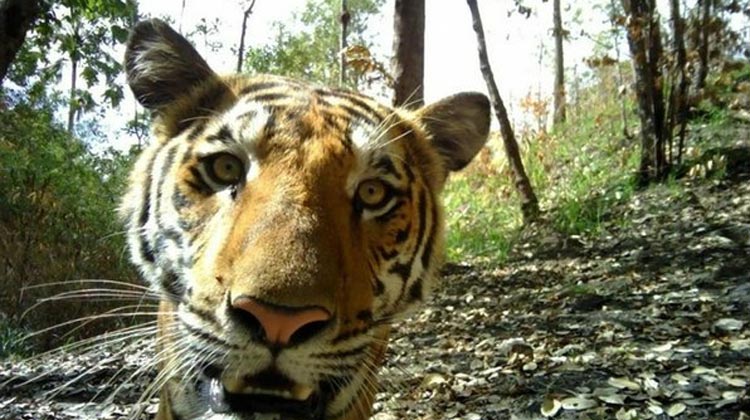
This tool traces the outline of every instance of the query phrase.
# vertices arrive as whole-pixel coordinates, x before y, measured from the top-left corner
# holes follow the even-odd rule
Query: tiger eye
[[[362,204],[369,207],[373,207],[385,204],[389,191],[386,185],[382,181],[376,180],[367,180],[360,184],[357,190],[357,198]]]
[[[216,182],[223,184],[236,184],[241,180],[244,170],[242,161],[235,156],[227,153],[223,153],[216,156],[211,163],[211,171]]]

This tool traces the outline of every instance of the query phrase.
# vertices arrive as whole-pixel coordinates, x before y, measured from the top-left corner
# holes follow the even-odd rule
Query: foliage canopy
[[[246,62],[246,71],[268,73],[301,78],[330,85],[338,84],[340,70],[338,66],[340,29],[339,18],[340,0],[325,0],[320,2],[308,1],[301,12],[295,12],[290,20],[291,24],[278,21],[273,24],[275,34],[272,42],[265,46],[249,49]],[[349,0],[348,5],[351,17],[349,24],[349,44],[358,44],[371,48],[372,42],[365,33],[367,21],[379,12],[384,0]],[[363,75],[350,72],[347,76],[347,86],[356,87],[363,81]]]

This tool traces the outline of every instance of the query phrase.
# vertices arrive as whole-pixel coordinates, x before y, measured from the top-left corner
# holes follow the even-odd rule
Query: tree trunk
[[[553,33],[555,41],[555,67],[554,96],[554,110],[553,121],[555,126],[566,121],[566,106],[564,74],[563,43],[563,37],[564,33],[562,25],[561,10],[561,0],[553,0],[553,18],[554,24],[553,29]]]
[[[27,32],[31,27],[35,20],[41,13],[38,0],[0,0],[0,22],[4,22],[0,27],[0,85],[1,85],[7,73],[10,66],[23,44]]]
[[[677,86],[673,86],[670,90],[670,99],[669,104],[670,108],[667,134],[671,139],[674,128],[678,128],[677,163],[681,164],[684,147],[685,130],[687,119],[687,90],[688,86],[687,67],[687,58],[684,37],[684,22],[681,16],[679,0],[670,0],[670,11],[673,30],[673,54],[675,58],[675,71],[677,80]],[[673,156],[670,156],[670,161],[673,162]]]
[[[659,71],[659,64],[661,49],[660,34],[658,30],[658,22],[654,15],[654,0],[622,0],[623,7],[628,17],[627,36],[633,63],[638,110],[641,123],[641,160],[637,179],[639,185],[645,185],[663,176],[666,172],[666,165],[664,153],[664,109],[663,96],[661,92],[661,79]]]
[[[242,66],[244,59],[245,38],[246,34],[247,26],[247,22],[254,6],[256,0],[252,0],[252,1],[245,11],[244,10],[243,16],[240,41],[237,54],[237,61],[236,72],[239,73],[242,71]]]
[[[346,83],[346,66],[347,64],[345,52],[348,46],[347,38],[348,32],[348,28],[351,16],[348,7],[347,0],[341,0],[341,6],[340,21],[341,25],[340,46],[339,57],[340,61],[339,72],[339,85],[343,87]]]
[[[424,52],[425,0],[395,0],[393,57],[392,64],[394,80],[394,105],[416,108],[423,106]]]
[[[663,51],[661,39],[661,28],[658,16],[656,12],[656,0],[645,0],[646,9],[646,13],[648,17],[648,35],[647,44],[649,51],[649,58],[648,63],[653,80],[653,102],[652,106],[654,117],[654,124],[656,131],[656,142],[654,151],[655,180],[661,180],[667,175],[668,169],[668,164],[665,153],[667,144],[671,138],[667,136],[666,125],[666,114],[664,94],[664,74],[661,70]]]
[[[625,78],[620,61],[621,57],[620,48],[619,31],[615,25],[616,25],[614,18],[616,8],[615,5],[615,0],[610,0],[611,9],[613,14],[611,18],[614,29],[613,33],[616,64],[617,70],[617,82],[619,86],[625,86]],[[620,99],[620,110],[623,127],[623,136],[629,140],[633,138],[629,130],[628,113],[626,101]]]
[[[71,84],[69,96],[69,106],[68,113],[67,130],[69,133],[73,133],[75,117],[76,112],[78,108],[76,101],[77,73],[77,69],[78,61],[76,57],[71,56]]]
[[[73,34],[75,41],[76,48],[70,52],[71,68],[71,75],[70,84],[68,118],[67,127],[67,131],[72,134],[73,132],[76,113],[78,112],[80,106],[77,102],[77,86],[78,68],[79,54],[77,49],[80,44],[80,35],[79,37],[80,22],[76,21],[73,28]]]
[[[701,8],[701,14],[699,34],[698,55],[698,64],[694,80],[693,89],[695,95],[705,86],[705,82],[708,72],[709,50],[710,26],[711,0],[698,0]]]
[[[500,125],[501,134],[508,161],[513,175],[515,187],[519,194],[521,202],[521,209],[524,221],[527,224],[537,219],[539,214],[539,208],[538,201],[525,171],[513,130],[509,120],[507,112],[501,97],[489,62],[481,17],[479,13],[476,0],[466,0],[472,14],[473,26],[477,39],[480,68],[486,83],[491,101]]]
[[[183,24],[185,10],[186,8],[186,0],[182,0],[181,3],[180,17],[179,20],[178,31],[181,35],[183,33],[182,22]]]

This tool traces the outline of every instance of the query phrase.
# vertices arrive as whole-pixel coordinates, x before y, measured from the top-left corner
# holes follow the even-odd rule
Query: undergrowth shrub
[[[548,105],[543,99],[523,99],[521,106],[537,124],[526,125],[517,135],[525,168],[545,213],[544,218],[557,230],[569,235],[598,234],[610,208],[615,204],[626,201],[635,189],[632,179],[638,164],[639,150],[636,138],[626,138],[623,132],[622,103],[632,132],[637,120],[633,112],[633,104],[627,96],[614,94],[618,89],[616,67],[601,67],[593,70],[591,81],[569,102],[567,123],[551,132],[547,131],[544,126]],[[449,261],[500,262],[506,258],[522,226],[520,207],[499,135],[494,132],[482,154],[461,173],[453,175],[444,193],[447,210],[447,243]]]
[[[101,314],[122,304],[98,299],[61,299],[34,306],[41,300],[55,295],[94,287],[87,279],[105,279],[128,281],[136,278],[127,263],[124,253],[124,238],[116,218],[115,211],[130,160],[129,156],[112,152],[104,155],[91,153],[83,142],[71,135],[54,121],[52,109],[38,108],[22,103],[0,113],[0,273],[3,283],[0,293],[0,317],[3,321],[0,336],[0,347],[6,351],[12,351],[19,336],[8,331],[30,331],[41,332],[22,347],[33,344],[38,351],[59,344],[61,339],[67,340],[91,335],[116,326],[118,319],[87,323],[76,329],[72,325],[50,330],[46,328],[78,318]]]

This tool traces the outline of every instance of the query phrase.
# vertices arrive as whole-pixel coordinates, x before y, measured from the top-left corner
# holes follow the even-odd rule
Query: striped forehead
[[[352,93],[294,84],[299,82],[283,80],[251,84],[240,91],[237,100],[233,106],[215,118],[204,133],[207,139],[242,146],[250,152],[262,137],[275,130],[310,132],[303,124],[288,124],[304,117],[309,113],[314,113],[320,116],[322,126],[333,134],[338,132],[343,140],[350,143],[353,149],[360,152],[366,152],[378,148],[389,141],[387,120],[393,119],[393,112],[364,97]],[[301,135],[299,140],[306,140],[307,136]]]
[[[224,148],[239,149],[249,154],[254,152],[257,143],[271,118],[271,114],[268,109],[256,102],[238,101],[235,105],[215,118],[204,131],[206,141],[199,145],[195,150],[198,154],[206,155]]]

